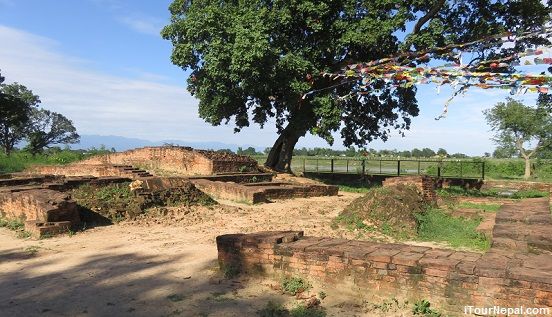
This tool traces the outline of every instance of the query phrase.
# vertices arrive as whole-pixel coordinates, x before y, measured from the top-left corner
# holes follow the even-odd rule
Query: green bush
[[[309,289],[310,289],[311,285],[305,280],[299,277],[293,277],[285,276],[281,281],[281,286],[283,291],[291,295],[296,295],[297,293],[301,293]]]
[[[414,306],[412,311],[413,315],[419,316],[432,317],[439,317],[443,315],[439,312],[431,308],[431,303],[427,300],[423,299],[425,300],[421,300],[414,303]]]

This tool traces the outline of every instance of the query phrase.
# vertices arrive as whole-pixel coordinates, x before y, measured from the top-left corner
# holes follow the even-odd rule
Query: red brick
[[[371,261],[380,262],[384,262],[388,263],[391,262],[392,257],[400,252],[399,250],[379,249],[367,255],[366,258]]]
[[[401,252],[395,255],[394,255],[392,259],[392,263],[409,266],[414,266],[418,265],[418,260],[422,258],[423,254],[419,253],[407,252]]]

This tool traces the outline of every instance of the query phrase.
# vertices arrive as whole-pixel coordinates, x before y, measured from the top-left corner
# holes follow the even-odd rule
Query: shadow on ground
[[[204,264],[197,276],[183,276],[180,269],[185,270],[188,254],[149,256],[118,252],[115,247],[112,253],[91,254],[81,261],[76,262],[61,253],[46,256],[25,250],[8,249],[0,252],[0,268],[9,261],[17,262],[13,270],[3,270],[0,274],[0,316],[256,316],[255,307],[264,307],[267,302],[274,299],[271,294],[255,297],[225,296],[234,293],[244,286],[245,281],[232,281],[213,277],[213,268],[216,264],[211,260]]]

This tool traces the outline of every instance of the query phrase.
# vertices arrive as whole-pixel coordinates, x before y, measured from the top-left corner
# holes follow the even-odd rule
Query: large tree
[[[71,120],[58,113],[43,109],[34,109],[31,115],[31,122],[27,136],[27,149],[34,155],[42,152],[44,148],[48,148],[52,145],[57,144],[71,144],[78,143],[80,138]]]
[[[531,176],[531,159],[535,157],[539,150],[550,146],[552,141],[552,105],[547,98],[541,97],[536,107],[529,107],[514,99],[508,98],[506,102],[497,103],[493,108],[489,109],[484,112],[488,123],[496,133],[494,140],[498,143],[501,148],[516,148],[520,155],[525,161],[525,167],[524,178],[527,179]]]
[[[371,91],[360,98],[336,98],[350,92],[356,82],[327,89],[333,85],[329,79],[319,76],[320,72],[335,72],[351,62],[364,62],[388,56],[403,51],[417,50],[474,40],[509,30],[522,31],[538,29],[548,21],[550,11],[538,0],[511,1],[507,0],[407,0],[400,1],[378,0],[335,0],[331,1],[299,0],[238,0],[234,1],[206,0],[176,0],[170,5],[171,23],[163,29],[162,36],[173,43],[172,62],[186,70],[191,70],[188,80],[188,90],[199,99],[199,116],[213,125],[234,121],[236,132],[253,122],[263,126],[272,117],[280,134],[270,151],[265,165],[279,171],[289,171],[293,149],[299,138],[308,132],[323,138],[331,144],[335,141],[332,133],[339,130],[345,146],[363,146],[377,138],[386,140],[393,128],[401,133],[410,127],[411,117],[419,115],[415,87],[396,88],[381,81],[371,84]],[[491,50],[498,43],[478,46],[481,59],[497,54]],[[519,41],[511,51],[523,49],[528,42],[535,43],[542,40],[529,38],[524,42]],[[302,99],[307,91],[322,89]]]
[[[17,143],[23,139],[27,134],[32,111],[40,102],[39,97],[35,95],[28,89],[24,86],[16,83],[4,84],[0,85],[0,145],[6,155],[10,154]]]

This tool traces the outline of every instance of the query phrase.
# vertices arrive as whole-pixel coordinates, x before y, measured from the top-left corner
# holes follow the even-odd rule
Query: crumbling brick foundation
[[[217,237],[218,258],[221,269],[230,267],[245,274],[262,274],[272,278],[278,278],[284,274],[298,275],[318,280],[344,291],[353,292],[369,300],[378,301],[391,297],[413,300],[427,299],[451,316],[462,315],[464,306],[489,307],[495,306],[510,307],[552,307],[552,256],[549,251],[552,244],[552,225],[548,199],[535,199],[505,206],[497,216],[497,223],[493,231],[494,242],[490,250],[484,254],[403,244],[362,241],[315,237],[304,237],[302,231],[274,232],[264,232],[249,234],[230,234]]]
[[[431,202],[436,201],[436,193],[435,191],[436,181],[434,178],[427,176],[403,176],[399,177],[392,177],[386,178],[383,182],[383,187],[394,186],[399,184],[408,185],[413,185],[422,193],[424,200]]]

